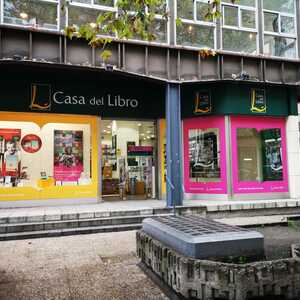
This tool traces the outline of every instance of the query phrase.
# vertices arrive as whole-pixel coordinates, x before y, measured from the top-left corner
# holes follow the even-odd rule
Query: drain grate
[[[205,218],[196,216],[167,216],[165,217],[158,217],[154,219],[159,222],[186,234],[194,236],[205,235],[210,234],[230,232],[248,232],[249,230],[235,226],[233,226],[214,221],[210,219]]]
[[[227,256],[260,257],[264,256],[264,239],[262,234],[252,230],[225,224],[207,218],[192,216],[171,216],[151,218],[143,220],[143,231],[150,235],[172,249],[184,255],[196,258],[206,259],[210,258],[223,258]]]

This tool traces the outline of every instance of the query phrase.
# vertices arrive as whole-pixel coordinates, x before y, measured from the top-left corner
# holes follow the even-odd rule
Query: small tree
[[[159,13],[167,21],[169,17],[169,13],[166,9],[166,0],[118,0],[117,3],[118,10],[116,18],[115,12],[109,12],[101,13],[95,21],[94,23],[85,24],[78,27],[73,25],[66,28],[65,33],[71,40],[74,35],[78,38],[83,38],[87,40],[88,44],[92,47],[101,49],[101,56],[103,61],[107,61],[112,55],[111,51],[107,50],[106,46],[113,41],[109,36],[115,35],[118,39],[125,40],[135,38],[150,42],[156,40],[155,25],[155,15]],[[209,5],[208,10],[205,15],[205,19],[212,20],[218,18],[222,15],[219,10],[220,0],[207,0]],[[215,52],[211,49],[200,49],[199,54],[204,57],[211,55],[215,55]],[[181,19],[176,19],[176,26],[181,26]],[[230,0],[232,4],[236,0]],[[190,0],[178,0],[181,1],[192,1]]]

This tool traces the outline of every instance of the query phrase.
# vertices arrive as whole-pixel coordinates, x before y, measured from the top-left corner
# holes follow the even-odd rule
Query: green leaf
[[[112,52],[109,50],[103,50],[100,55],[104,62],[108,61],[111,57],[112,56]]]

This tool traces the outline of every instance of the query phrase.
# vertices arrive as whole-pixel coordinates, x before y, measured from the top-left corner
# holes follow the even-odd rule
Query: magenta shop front
[[[185,199],[254,199],[289,198],[289,193],[286,133],[286,122],[289,115],[297,114],[296,101],[293,92],[275,87],[229,84],[230,83],[207,86],[194,86],[182,89],[183,145],[183,163],[184,167],[183,174]]]

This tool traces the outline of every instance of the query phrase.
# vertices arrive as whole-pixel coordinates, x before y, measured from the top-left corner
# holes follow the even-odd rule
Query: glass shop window
[[[190,178],[189,178],[191,182],[217,182],[221,181],[220,161],[220,157],[219,128],[210,128],[208,129],[189,129],[189,170]]]
[[[17,0],[4,0],[3,7],[3,22],[7,24],[11,24],[29,27],[41,28],[45,29],[54,30],[58,30],[58,1],[51,1],[29,0],[25,0],[21,1]]]
[[[286,57],[296,57],[296,23],[295,0],[264,0],[263,2],[264,30],[264,54],[275,56]]]
[[[279,181],[283,180],[282,150],[281,134],[281,130],[277,128],[271,129],[258,130],[254,128],[238,128],[237,131],[238,157],[238,177],[239,181],[263,182],[266,181]]]

